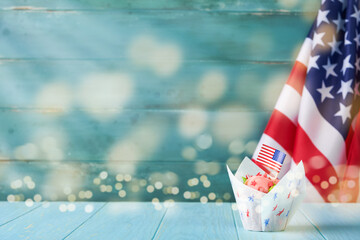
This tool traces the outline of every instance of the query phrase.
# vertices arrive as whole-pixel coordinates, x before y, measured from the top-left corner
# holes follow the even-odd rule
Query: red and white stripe
[[[281,177],[286,173],[293,163],[298,163],[302,160],[304,164],[307,178],[320,194],[325,202],[345,200],[342,195],[347,194],[346,201],[356,201],[358,194],[359,183],[358,178],[359,173],[360,145],[360,120],[357,125],[354,123],[346,142],[338,131],[329,124],[322,116],[318,110],[314,101],[310,94],[304,86],[306,78],[308,60],[311,52],[312,42],[311,38],[306,38],[299,53],[289,77],[279,97],[273,112],[253,156],[253,159],[258,159],[261,146],[264,144],[272,146],[287,154],[278,177]],[[335,171],[340,166],[347,165],[345,175],[341,175],[344,179],[351,179],[351,184],[347,184],[347,187],[351,187],[351,191],[340,191],[340,172]],[[351,172],[351,178],[348,178],[346,171]]]
[[[276,150],[276,149],[269,146],[265,144],[263,144],[258,155],[258,156],[255,161],[277,172],[278,173],[280,172],[281,168],[282,165],[278,162],[273,160],[272,158]]]

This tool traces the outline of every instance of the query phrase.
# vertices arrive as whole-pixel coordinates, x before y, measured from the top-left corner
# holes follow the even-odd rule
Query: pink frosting
[[[278,183],[279,181],[280,180],[276,179],[273,180],[268,177],[267,174],[261,175],[259,172],[258,174],[253,176],[249,176],[246,182],[244,183],[248,186],[262,192],[267,193],[269,192],[269,188]]]

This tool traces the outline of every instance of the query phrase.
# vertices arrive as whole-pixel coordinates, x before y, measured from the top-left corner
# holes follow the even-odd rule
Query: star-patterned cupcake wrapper
[[[255,164],[249,158],[245,157],[234,176],[229,167],[227,167],[229,176],[231,182],[237,205],[240,216],[244,229],[255,231],[280,231],[284,230],[305,196],[305,171],[302,161],[293,169],[290,170],[286,173],[269,193],[263,193],[247,186],[243,183],[242,178],[247,175],[255,175],[258,173],[265,173]]]

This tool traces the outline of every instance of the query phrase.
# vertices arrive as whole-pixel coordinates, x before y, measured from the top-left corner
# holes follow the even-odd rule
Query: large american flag
[[[303,44],[289,77],[282,91],[252,159],[257,159],[261,145],[266,144],[287,153],[280,176],[294,164],[303,160],[308,181],[312,184],[325,202],[353,202],[357,201],[359,189],[360,141],[360,119],[359,115],[360,95],[359,89],[360,55],[360,18],[359,1],[351,0],[323,0],[320,9],[309,33]]]

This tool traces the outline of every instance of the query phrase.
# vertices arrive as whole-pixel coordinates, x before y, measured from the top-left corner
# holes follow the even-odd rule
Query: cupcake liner
[[[293,169],[289,170],[280,180],[269,193],[263,193],[247,186],[243,182],[242,177],[249,175],[255,175],[260,172],[262,174],[265,172],[261,169],[247,157],[245,157],[234,176],[228,166],[227,166],[229,177],[231,182],[237,205],[240,216],[244,229],[254,231],[280,231],[284,230],[305,196],[305,171],[302,161]]]

